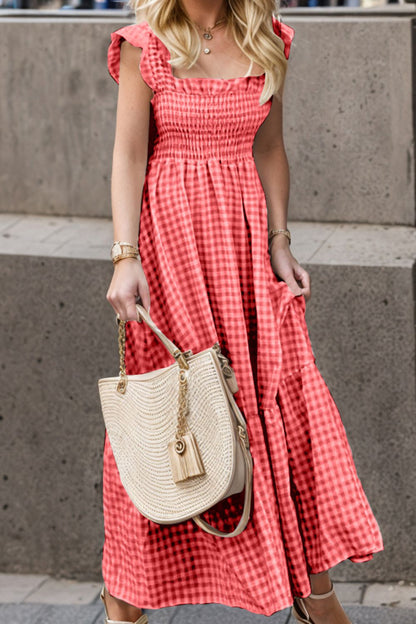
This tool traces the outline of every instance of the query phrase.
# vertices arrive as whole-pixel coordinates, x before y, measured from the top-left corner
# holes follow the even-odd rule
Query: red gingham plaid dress
[[[348,558],[356,563],[372,559],[374,552],[383,550],[382,536],[359,479],[339,411],[315,363],[305,320],[305,297],[293,295],[288,286],[273,274],[269,256],[266,200],[252,154],[253,136],[270,111],[271,101],[258,105],[265,76],[244,77],[228,80],[204,78],[179,79],[173,76],[168,60],[170,52],[145,21],[113,31],[108,52],[109,73],[118,83],[121,40],[125,39],[142,50],[140,72],[153,91],[149,159],[143,191],[138,242],[150,291],[152,320],[183,350],[201,351],[218,342],[235,371],[240,390],[234,396],[246,419],[254,465],[252,514],[247,528],[238,537],[222,538],[207,534],[190,521],[173,525],[159,525],[145,518],[132,504],[121,483],[109,440],[105,431],[103,466],[103,504],[105,535],[102,565],[103,578],[109,593],[137,607],[154,609],[180,604],[220,603],[268,616],[293,604],[293,596],[307,597],[311,591],[308,574],[323,571]],[[126,326],[126,373],[139,374],[170,365],[175,361],[145,322],[129,321]],[[220,529],[231,531],[242,513],[243,492],[217,504],[203,516]],[[294,30],[273,18],[274,32],[283,39],[287,58]]]

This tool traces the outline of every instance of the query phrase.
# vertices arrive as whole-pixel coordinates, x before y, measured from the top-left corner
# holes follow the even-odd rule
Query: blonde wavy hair
[[[286,76],[287,62],[284,52],[284,41],[274,33],[272,25],[272,16],[277,17],[280,6],[280,0],[226,0],[226,14],[230,30],[239,48],[250,59],[250,66],[246,74],[250,75],[254,62],[264,69],[265,81],[260,98],[260,106],[274,95],[281,99],[280,89]],[[127,6],[134,11],[137,23],[146,20],[152,30],[170,51],[170,63],[172,67],[179,67],[190,69],[197,61],[201,52],[201,40],[197,29],[186,13],[180,0],[128,0]]]

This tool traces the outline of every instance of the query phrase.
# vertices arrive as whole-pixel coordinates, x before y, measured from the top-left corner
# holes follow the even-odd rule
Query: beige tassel
[[[205,474],[205,471],[196,440],[192,432],[188,431],[180,439],[174,438],[168,445],[169,458],[172,472],[173,480],[175,483],[183,481],[195,476]]]

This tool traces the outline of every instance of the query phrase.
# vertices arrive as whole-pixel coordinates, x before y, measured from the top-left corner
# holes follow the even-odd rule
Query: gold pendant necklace
[[[203,37],[205,40],[209,40],[213,39],[212,30],[217,27],[216,26],[225,21],[226,21],[226,17],[219,19],[212,27],[203,27],[198,24],[194,22],[195,24],[199,29],[204,31],[203,33]],[[211,49],[209,47],[205,47],[202,51],[206,54],[210,54],[211,53]]]

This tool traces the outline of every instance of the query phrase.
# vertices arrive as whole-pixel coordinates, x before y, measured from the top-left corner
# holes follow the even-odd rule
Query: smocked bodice
[[[195,82],[193,78],[189,84],[185,78],[186,85],[179,84],[177,89],[156,92],[152,102],[155,123],[158,134],[154,144],[153,159],[173,158],[188,159],[220,159],[229,160],[241,158],[251,158],[253,141],[258,128],[264,120],[270,108],[270,102],[261,107],[257,104],[265,77],[251,77],[246,80],[228,81]],[[174,79],[175,83],[182,82],[182,79]],[[232,88],[239,84],[239,89]]]

